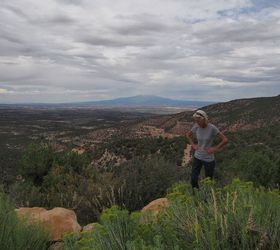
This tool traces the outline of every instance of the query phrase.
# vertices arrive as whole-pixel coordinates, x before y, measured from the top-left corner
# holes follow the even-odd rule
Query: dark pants
[[[209,177],[212,179],[213,177],[215,165],[215,161],[208,162],[200,160],[194,157],[193,158],[192,170],[191,177],[191,184],[193,188],[199,188],[198,182],[198,178],[202,167],[203,165],[205,169],[205,177]]]

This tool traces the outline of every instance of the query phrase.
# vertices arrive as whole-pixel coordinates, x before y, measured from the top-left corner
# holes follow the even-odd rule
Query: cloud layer
[[[236,98],[277,95],[280,91],[280,7],[278,0],[193,0],[189,1],[177,0],[155,0],[151,1],[121,0],[117,1],[105,0],[50,0],[46,1],[18,0],[1,0],[0,8],[0,103],[27,102],[64,102],[97,100],[142,94],[154,94],[179,99],[224,101]]]

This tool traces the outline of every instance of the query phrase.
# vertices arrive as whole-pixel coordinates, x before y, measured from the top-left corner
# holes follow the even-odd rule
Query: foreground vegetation
[[[148,213],[138,212],[130,213],[115,206],[104,211],[98,224],[96,224],[93,232],[83,233],[82,238],[78,239],[69,234],[65,239],[65,249],[69,250],[84,249],[91,249],[110,250],[125,249],[130,250],[135,249],[157,250],[168,249],[207,249],[220,250],[229,249],[280,249],[280,194],[279,190],[266,190],[262,188],[254,188],[252,182],[242,182],[237,179],[230,184],[221,188],[215,188],[211,181],[205,180],[200,190],[193,196],[188,184],[182,183],[173,186],[169,191],[167,197],[170,204],[155,217]]]
[[[43,231],[40,225],[33,224],[31,225],[23,221],[18,219],[15,212],[13,207],[10,202],[4,194],[0,192],[0,249],[7,250],[41,250],[48,249],[48,243],[49,239],[47,233]]]

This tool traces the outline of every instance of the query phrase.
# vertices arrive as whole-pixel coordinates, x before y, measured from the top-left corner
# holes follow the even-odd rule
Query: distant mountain
[[[108,100],[96,101],[81,102],[69,103],[33,103],[11,104],[0,104],[0,108],[14,107],[17,108],[40,108],[44,109],[61,108],[80,108],[80,107],[84,108],[88,107],[92,108],[96,107],[101,108],[117,108],[124,107],[128,108],[143,107],[163,107],[192,108],[196,108],[201,107],[207,105],[213,104],[214,102],[205,101],[175,100],[158,96],[150,95],[136,95],[138,96],[127,97]]]
[[[265,97],[242,99],[233,100],[228,102],[219,103],[205,106],[200,108],[207,112],[210,121],[219,126],[220,129],[232,131],[259,128],[270,126],[280,126],[280,95],[272,97]],[[158,118],[153,118],[148,121],[148,124],[165,129],[165,131],[179,134],[185,134],[194,123],[192,117],[194,111],[186,111],[177,114],[162,116]]]
[[[213,104],[215,102],[203,101],[193,101],[185,100],[187,101],[179,100],[175,100],[158,96],[150,95],[139,95],[137,96],[127,97],[101,101],[94,101],[90,102],[76,103],[78,105],[106,107],[156,107],[193,107],[201,107],[207,105]]]

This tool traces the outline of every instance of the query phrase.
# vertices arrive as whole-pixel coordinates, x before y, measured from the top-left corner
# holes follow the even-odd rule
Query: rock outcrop
[[[142,209],[141,211],[151,211],[153,215],[155,215],[156,216],[160,210],[168,205],[168,201],[167,198],[160,198],[158,199],[157,199],[151,202]]]
[[[51,241],[60,241],[65,233],[79,233],[81,230],[81,226],[78,224],[76,215],[74,211],[67,209],[58,207],[50,210],[47,210],[43,208],[37,207],[31,208],[20,208],[15,210],[19,218],[27,218],[27,223],[41,222],[43,227],[50,232]]]

